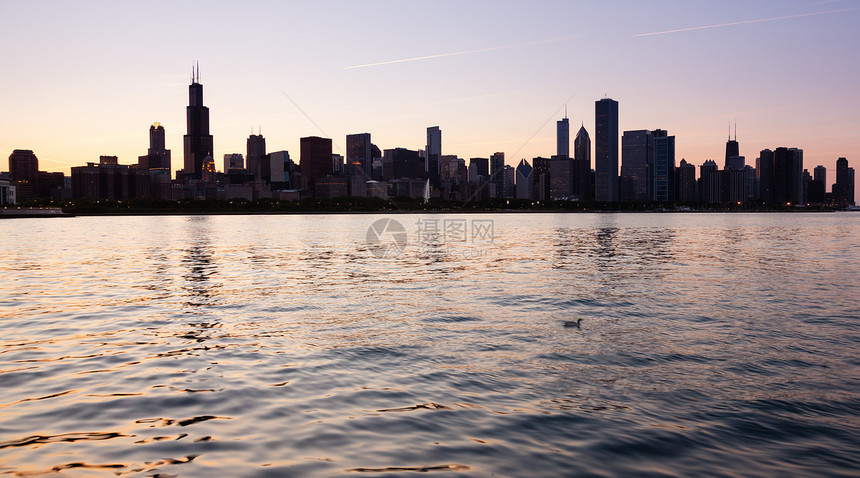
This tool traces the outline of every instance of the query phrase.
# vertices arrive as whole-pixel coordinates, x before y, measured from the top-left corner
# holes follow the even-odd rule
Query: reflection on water
[[[123,217],[9,220],[0,223],[0,269],[4,271],[0,289],[0,472],[16,476],[254,476],[441,473],[447,476],[694,475],[852,475],[857,468],[860,319],[860,214],[506,214],[476,216],[495,220],[493,243],[411,243],[402,256],[375,259],[366,245],[367,227],[380,215]],[[394,216],[410,231],[421,215]],[[581,327],[563,327],[581,317]]]

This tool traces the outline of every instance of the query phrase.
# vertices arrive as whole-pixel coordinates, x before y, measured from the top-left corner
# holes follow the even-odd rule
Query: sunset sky
[[[346,133],[369,132],[379,148],[424,148],[427,126],[441,126],[443,153],[468,158],[505,152],[508,164],[555,153],[555,122],[568,108],[572,139],[581,122],[594,137],[594,101],[606,95],[620,102],[620,130],[663,128],[676,136],[676,165],[683,158],[696,165],[713,158],[721,166],[730,123],[736,122],[741,152],[753,166],[760,149],[783,146],[804,148],[804,167],[810,170],[820,164],[828,168],[828,192],[835,179],[835,159],[847,156],[850,166],[860,170],[860,1],[612,1],[408,1],[202,2],[0,1],[3,73],[0,77],[0,150],[5,158],[15,149],[33,149],[42,170],[70,172],[70,167],[96,161],[101,154],[117,155],[121,164],[132,164],[147,150],[149,124],[163,123],[175,170],[182,168],[182,139],[192,62],[199,62],[219,170],[225,153],[244,152],[250,131],[261,127],[270,151],[287,149],[298,162],[299,137],[315,135],[333,138],[335,151],[344,147]]]

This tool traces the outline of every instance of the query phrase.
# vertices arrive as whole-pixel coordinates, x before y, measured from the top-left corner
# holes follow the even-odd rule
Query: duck
[[[563,325],[564,327],[573,328],[580,328],[580,323],[581,325],[582,318],[580,318],[575,321],[565,321]]]

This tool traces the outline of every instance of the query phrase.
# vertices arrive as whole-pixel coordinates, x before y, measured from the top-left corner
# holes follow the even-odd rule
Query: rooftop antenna
[[[567,104],[565,104],[565,112],[564,117],[566,120],[568,116],[567,111]]]
[[[197,78],[196,82],[199,83],[199,59],[197,62]]]
[[[728,140],[731,141],[731,121],[729,124],[729,127]]]
[[[735,129],[734,133],[735,132],[734,136],[735,138],[735,143],[737,139],[737,124],[735,119]]]

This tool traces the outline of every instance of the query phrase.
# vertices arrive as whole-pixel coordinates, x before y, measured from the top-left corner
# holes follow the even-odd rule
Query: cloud
[[[689,31],[709,29],[732,26],[773,21],[813,16],[841,13],[860,10],[860,6],[854,8],[850,8],[835,10],[831,10],[819,12],[814,12],[783,16],[749,20],[712,25],[691,27],[655,32],[632,35],[634,38],[685,32]]]

